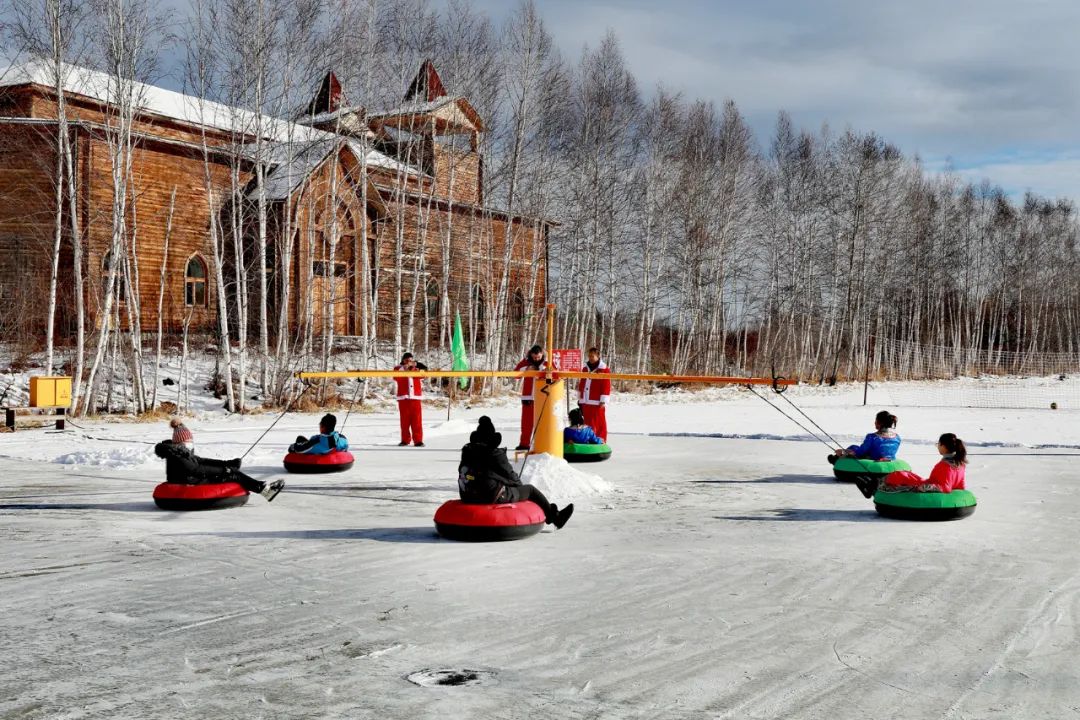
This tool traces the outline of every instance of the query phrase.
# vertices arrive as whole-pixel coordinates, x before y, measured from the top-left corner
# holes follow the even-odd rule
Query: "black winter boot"
[[[569,503],[563,510],[559,511],[556,518],[553,523],[557,529],[562,529],[573,513],[574,509],[573,503]]]
[[[856,478],[855,483],[858,488],[865,498],[869,499],[873,497],[877,490],[878,482],[875,478],[869,477],[861,476]]]
[[[548,505],[548,510],[545,517],[545,524],[553,524],[556,522],[559,510],[557,505],[553,503]]]

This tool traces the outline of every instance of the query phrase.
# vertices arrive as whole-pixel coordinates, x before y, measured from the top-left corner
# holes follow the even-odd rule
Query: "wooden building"
[[[399,107],[374,114],[347,103],[335,75],[327,74],[305,111],[291,120],[268,118],[155,87],[140,85],[122,249],[124,288],[137,288],[139,316],[144,331],[157,328],[159,299],[164,328],[171,333],[185,326],[210,331],[217,327],[219,298],[226,297],[228,315],[235,321],[238,280],[248,288],[248,312],[255,328],[259,273],[266,272],[271,334],[285,316],[289,334],[370,335],[390,340],[398,317],[414,342],[443,333],[455,310],[476,306],[470,328],[482,336],[484,321],[507,270],[511,321],[531,317],[544,302],[546,221],[509,215],[484,204],[482,159],[477,149],[485,124],[465,98],[448,95],[432,63],[425,62]],[[56,91],[42,65],[30,64],[9,69],[0,82],[0,317],[18,333],[44,328],[51,247],[56,229],[58,109]],[[110,141],[116,110],[111,103],[109,76],[82,68],[71,68],[63,85],[74,157],[76,222],[83,239],[86,298],[91,322],[99,322],[114,239],[115,201]],[[60,334],[71,332],[73,273],[71,243],[65,240],[60,259]],[[136,305],[121,288],[116,321],[128,328]],[[267,241],[265,272],[258,261],[260,236]],[[217,262],[227,287],[217,288]],[[63,219],[62,232],[70,239],[69,218]]]

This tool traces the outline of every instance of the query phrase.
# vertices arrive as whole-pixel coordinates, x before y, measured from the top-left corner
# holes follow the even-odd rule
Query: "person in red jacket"
[[[533,400],[534,378],[526,377],[522,381],[521,403],[522,407],[521,414],[521,430],[517,450],[528,450],[531,446],[534,417],[534,405]],[[515,366],[514,370],[540,370],[548,367],[544,352],[540,345],[534,345],[525,357]]]
[[[423,447],[422,408],[422,378],[416,377],[395,377],[396,389],[396,398],[398,402],[401,437],[400,446],[407,446],[412,444],[416,447]],[[426,368],[416,362],[411,353],[405,353],[395,370],[412,371]]]
[[[607,439],[606,408],[611,392],[611,380],[605,377],[579,379],[578,389],[579,405],[582,410],[586,424],[592,427],[596,435],[606,443]],[[610,374],[610,370],[600,358],[599,350],[595,347],[588,349],[588,361],[580,371],[601,376]]]
[[[894,471],[880,481],[869,478],[860,478],[855,482],[865,497],[870,498],[879,490],[886,492],[933,492],[948,493],[953,491],[966,489],[965,485],[966,447],[961,439],[951,432],[940,435],[937,449],[942,458],[933,468],[929,478],[925,479],[911,471]]]

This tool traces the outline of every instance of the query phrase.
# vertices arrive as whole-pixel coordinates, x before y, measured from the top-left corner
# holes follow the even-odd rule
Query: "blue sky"
[[[759,143],[768,141],[778,110],[788,109],[798,125],[814,130],[826,121],[831,127],[876,131],[911,154],[919,154],[930,170],[950,166],[971,180],[987,177],[1016,195],[1029,188],[1043,195],[1080,200],[1080,70],[1080,4],[1074,0],[914,0],[879,2],[872,0],[780,0],[693,2],[688,0],[577,2],[570,0],[537,0],[538,8],[564,54],[575,59],[585,44],[595,45],[609,27],[617,32],[628,62],[646,93],[661,82],[689,96],[718,102],[731,97],[754,126]],[[475,4],[497,19],[507,16],[511,2],[476,0]]]

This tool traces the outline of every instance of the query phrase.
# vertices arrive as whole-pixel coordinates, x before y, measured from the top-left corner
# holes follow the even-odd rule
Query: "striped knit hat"
[[[175,418],[170,421],[170,425],[173,429],[172,439],[173,443],[182,444],[193,444],[193,434],[183,423],[179,418]]]

